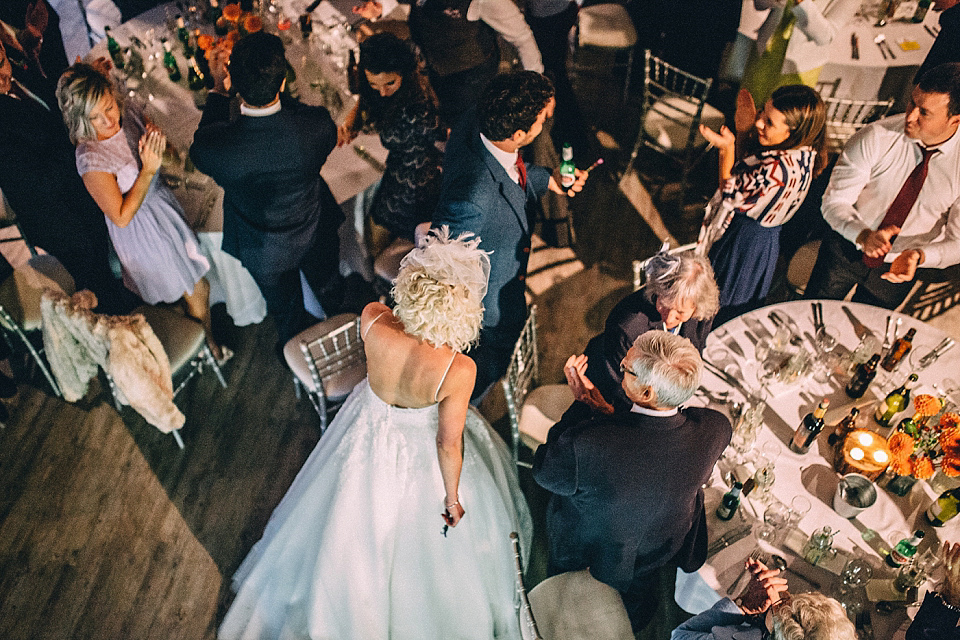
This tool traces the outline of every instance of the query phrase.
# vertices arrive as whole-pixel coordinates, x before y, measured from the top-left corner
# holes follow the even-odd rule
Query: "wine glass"
[[[764,524],[758,529],[757,534],[758,539],[766,541],[775,545],[790,522],[790,509],[785,505],[776,499],[772,499],[765,510],[763,518]]]
[[[756,484],[755,494],[757,499],[764,503],[771,499],[770,491],[775,481],[775,467],[774,462],[761,455],[759,455],[757,463],[758,467],[753,477]]]

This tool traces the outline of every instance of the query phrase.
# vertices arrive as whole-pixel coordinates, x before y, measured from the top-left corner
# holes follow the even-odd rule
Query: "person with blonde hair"
[[[509,533],[518,530],[526,558],[532,525],[507,446],[468,404],[477,367],[463,353],[479,336],[490,259],[467,234],[451,240],[446,228],[436,231],[403,259],[393,293],[395,309],[377,302],[366,306],[360,318],[368,375],[350,395],[270,519],[263,536],[233,577],[237,596],[218,633],[219,638],[321,638],[521,638],[514,605],[515,571]]]
[[[213,338],[209,304],[209,284],[203,275],[211,268],[208,259],[201,253],[198,240],[185,221],[183,209],[172,192],[160,179],[159,172],[167,143],[162,132],[146,120],[140,106],[131,101],[124,102],[112,81],[100,69],[79,62],[65,71],[58,83],[56,95],[70,139],[76,146],[76,167],[87,190],[105,215],[109,234],[123,269],[124,284],[149,304],[170,303],[183,299],[188,314],[203,325],[211,351],[219,362],[230,356]]]
[[[559,422],[550,429],[546,443],[537,449],[533,466],[534,481],[552,493],[546,514],[550,575],[589,568],[591,576],[619,590],[635,633],[644,627],[656,610],[657,570],[670,562],[689,572],[698,569],[706,559],[707,536],[702,487],[733,434],[728,418],[708,408],[678,408],[697,391],[703,366],[698,350],[689,340],[662,330],[651,330],[639,336],[619,365],[624,373],[622,387],[632,403],[631,409],[607,415],[597,412],[587,420]]]
[[[712,267],[706,258],[689,253],[674,255],[663,249],[648,260],[644,270],[646,278],[644,286],[621,300],[608,315],[603,332],[590,340],[582,355],[571,356],[564,365],[564,372],[578,402],[571,409],[578,420],[587,418],[587,409],[609,413],[615,410],[628,410],[632,404],[622,387],[623,375],[619,365],[638,336],[650,330],[664,330],[686,338],[702,353],[719,306],[719,294]]]
[[[857,634],[844,609],[835,599],[816,593],[792,595],[787,592],[787,582],[776,569],[770,569],[760,562],[751,558],[745,562],[752,578],[745,589],[734,601],[724,597],[710,609],[686,621],[671,633],[671,640],[725,640],[733,638],[746,640],[856,640]]]

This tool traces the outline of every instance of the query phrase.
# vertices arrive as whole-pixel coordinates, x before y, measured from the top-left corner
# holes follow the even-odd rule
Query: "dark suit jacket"
[[[918,82],[927,71],[941,64],[952,62],[960,62],[960,5],[956,5],[943,11],[939,18],[940,31],[921,66],[914,77],[914,83]]]
[[[493,251],[488,289],[484,301],[483,327],[507,334],[518,334],[526,318],[525,281],[532,231],[527,208],[546,192],[550,171],[544,167],[528,166],[526,193],[517,185],[482,143],[475,114],[472,110],[459,123],[446,147],[443,171],[443,184],[438,208],[433,219],[433,226],[449,225],[453,238],[463,232],[472,232],[481,238],[480,249]]]
[[[335,146],[337,138],[336,127],[327,109],[284,100],[281,111],[273,115],[262,117],[241,116],[233,121],[229,120],[230,100],[212,92],[208,97],[189,155],[198,169],[212,177],[225,190],[223,250],[238,258],[253,273],[279,273],[298,268],[302,258],[314,242],[317,233],[335,233],[345,217],[320,174],[320,169]]]
[[[663,328],[663,320],[655,305],[646,298],[645,293],[642,289],[627,296],[616,305],[607,318],[604,332],[591,339],[584,351],[588,358],[587,376],[608,401],[619,410],[629,410],[632,404],[621,387],[622,375],[618,367],[637,337],[650,330]],[[688,339],[702,353],[713,322],[713,317],[703,321],[692,318],[681,325],[679,335]]]
[[[667,563],[686,547],[687,557],[675,559],[688,571],[703,563],[706,553],[706,530],[700,527],[703,517],[703,486],[733,433],[728,419],[713,409],[690,408],[668,417],[655,417],[629,412],[595,417],[557,432],[557,424],[550,430],[547,443],[537,449],[533,470],[535,481],[553,494],[547,510],[547,531],[552,565],[563,571],[589,568],[593,577],[625,592],[634,579]]]

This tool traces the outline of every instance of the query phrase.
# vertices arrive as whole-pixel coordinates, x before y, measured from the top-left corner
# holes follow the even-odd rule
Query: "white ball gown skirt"
[[[519,531],[524,558],[528,557],[532,523],[507,446],[471,407],[464,432],[464,459],[458,494],[467,514],[456,527],[441,535],[444,491],[436,450],[437,405],[416,409],[395,408],[376,397],[365,380],[354,390],[306,462],[269,521],[261,540],[255,545],[234,576],[236,596],[218,632],[220,640],[460,639],[520,638],[515,602],[515,571],[509,532]]]

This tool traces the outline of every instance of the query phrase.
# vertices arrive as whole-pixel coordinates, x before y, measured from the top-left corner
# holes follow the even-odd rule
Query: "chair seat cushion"
[[[179,370],[193,359],[204,347],[206,338],[204,330],[200,323],[173,310],[164,307],[145,305],[135,309],[132,313],[143,315],[166,352],[170,365],[171,372],[175,375]]]
[[[578,39],[580,46],[589,46],[618,49],[625,49],[633,47],[637,41],[637,34],[631,19],[625,8],[621,4],[605,3],[581,8],[578,14]]]
[[[610,586],[596,580],[585,570],[564,573],[550,577],[537,585],[528,595],[534,618],[542,635],[546,638],[563,638],[567,640],[630,640],[634,638],[628,616],[619,593]]]
[[[656,101],[650,108],[644,120],[644,131],[649,138],[656,140],[659,146],[666,150],[679,151],[685,150],[689,133],[697,107],[696,103],[678,96],[670,95]],[[725,123],[725,118],[722,112],[708,104],[705,104],[701,116],[701,123],[715,130]],[[706,145],[705,138],[697,132],[693,142],[695,149]]]
[[[400,264],[401,260],[414,248],[414,244],[405,238],[397,238],[382,252],[378,255],[374,262],[374,270],[377,276],[390,283],[395,281],[399,272]]]
[[[43,290],[49,288],[70,295],[74,293],[74,285],[73,280],[59,262],[50,254],[35,256],[26,264],[19,267],[0,286],[0,304],[20,326],[25,331],[39,330],[41,325],[41,311],[40,302]]]
[[[530,448],[535,451],[539,445],[545,443],[550,428],[559,421],[565,411],[570,407],[574,400],[573,394],[567,384],[553,384],[538,387],[532,390],[527,396],[521,409],[519,419],[519,430],[522,441]]]
[[[817,239],[809,242],[799,248],[789,262],[786,276],[789,284],[798,294],[803,294],[808,283],[819,254],[821,240]]]
[[[310,393],[319,393],[301,349],[301,343],[309,343],[357,319],[356,314],[346,313],[334,316],[309,327],[289,340],[284,347],[283,352],[286,363],[296,377]],[[328,377],[324,382],[325,395],[329,400],[337,401],[345,398],[366,375],[366,366],[365,359],[359,358],[356,364]]]

